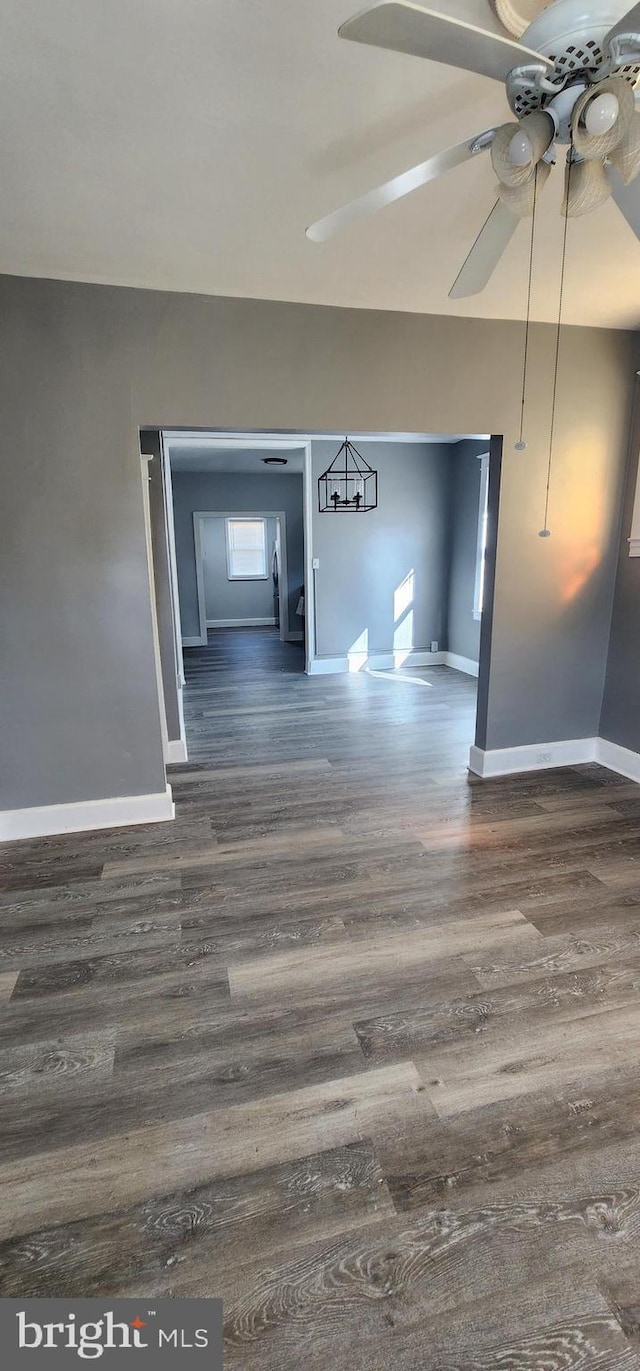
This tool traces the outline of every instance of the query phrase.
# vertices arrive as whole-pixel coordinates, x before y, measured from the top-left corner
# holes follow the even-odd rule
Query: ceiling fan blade
[[[431,157],[424,162],[400,174],[312,224],[306,230],[307,236],[313,241],[322,242],[361,219],[400,199],[451,169],[490,147],[495,130],[490,129]]]
[[[603,48],[607,51],[605,46],[612,39],[620,34],[627,34],[640,33],[640,3],[637,3],[626,12],[607,33],[603,42]]]
[[[612,197],[634,233],[640,240],[640,177],[636,179],[626,186],[619,175],[608,170],[612,193]]]
[[[340,37],[369,45],[425,58],[484,75],[502,82],[514,67],[534,63],[552,72],[553,66],[549,59],[513,40],[435,11],[425,9],[406,0],[385,0],[346,21],[338,30]]]
[[[449,293],[449,299],[461,299],[481,292],[487,284],[520,221],[502,201],[498,200],[481,229]]]

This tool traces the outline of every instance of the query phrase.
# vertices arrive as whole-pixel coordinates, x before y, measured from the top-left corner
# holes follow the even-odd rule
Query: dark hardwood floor
[[[281,646],[274,632],[230,631],[187,655],[190,764],[171,769],[176,823],[10,844],[2,848],[0,911],[0,1276],[2,1295],[209,1294],[225,1297],[228,1368],[265,1371],[640,1371],[640,788],[594,765],[480,783],[465,772],[475,713],[474,681],[447,668],[307,679],[298,646]]]

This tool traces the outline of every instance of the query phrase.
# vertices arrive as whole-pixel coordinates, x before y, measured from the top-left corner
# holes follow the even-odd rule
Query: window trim
[[[473,608],[473,618],[477,621],[481,620],[484,602],[487,544],[488,508],[489,464],[490,454],[487,452],[478,456],[480,463],[480,482],[477,527]]]
[[[227,578],[229,582],[243,581],[265,581],[269,579],[267,535],[267,519],[263,516],[225,516],[225,537]],[[232,567],[233,550],[231,544],[231,526],[242,523],[261,524],[262,530],[264,572],[252,574],[238,574],[233,572]]]

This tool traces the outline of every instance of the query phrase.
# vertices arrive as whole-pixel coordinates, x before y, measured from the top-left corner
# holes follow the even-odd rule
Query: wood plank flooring
[[[222,1295],[226,1304],[226,1367],[245,1371],[640,1371],[640,788],[594,765],[480,783],[465,770],[475,711],[474,681],[446,668],[307,679],[300,650],[269,630],[217,631],[208,647],[187,652],[190,763],[171,769],[176,823],[9,844],[0,851],[0,1290],[3,1295]]]

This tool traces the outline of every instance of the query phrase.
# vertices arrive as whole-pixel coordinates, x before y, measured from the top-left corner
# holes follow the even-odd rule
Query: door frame
[[[167,719],[165,703],[155,591],[155,581],[149,488],[149,464],[153,459],[153,454],[148,455],[140,453],[140,467],[142,487],[145,535],[153,648],[156,677],[163,757],[165,764],[170,761]]]
[[[181,693],[186,681],[184,665],[176,552],[172,480],[170,462],[165,451],[163,431],[159,429],[160,457],[164,494],[168,556],[170,571],[176,665],[177,676]]]
[[[169,446],[172,437],[180,438],[181,443],[192,441],[194,447],[202,446],[202,434],[206,434],[207,445],[214,449],[235,452],[257,451],[281,454],[291,452],[301,452],[303,460],[303,525],[304,559],[305,611],[304,629],[305,655],[305,672],[311,675],[316,657],[315,604],[312,536],[313,532],[314,490],[313,482],[311,437],[305,435],[293,436],[289,433],[279,437],[272,434],[267,437],[263,433],[237,432],[225,432],[219,429],[178,429],[165,424],[163,434]],[[193,640],[189,640],[189,645],[197,645]]]
[[[194,545],[200,642],[204,647],[207,643],[207,621],[205,600],[204,571],[203,522],[208,519],[271,519],[278,522],[280,527],[281,561],[279,580],[280,593],[279,598],[279,635],[281,641],[289,641],[288,580],[286,549],[286,515],[284,511],[222,511],[193,511]]]
[[[168,716],[165,689],[172,695],[174,688],[178,718],[178,737],[167,739],[165,761],[171,765],[188,760],[183,694],[185,684],[173,514],[173,498],[170,465],[164,447],[162,429],[145,426],[139,430],[140,456],[146,467],[144,471],[144,494],[149,506],[148,512],[150,539],[149,574],[151,578],[151,592],[155,612],[161,668],[162,704],[166,720]],[[169,605],[173,654],[173,683],[164,680],[168,667],[160,646],[160,630],[157,607],[157,597],[163,588]],[[160,494],[162,513],[161,528],[154,526],[151,509],[150,487]],[[142,448],[150,444],[152,452],[143,454]],[[157,540],[158,536],[162,541],[162,551]],[[157,462],[157,468],[149,465]]]

